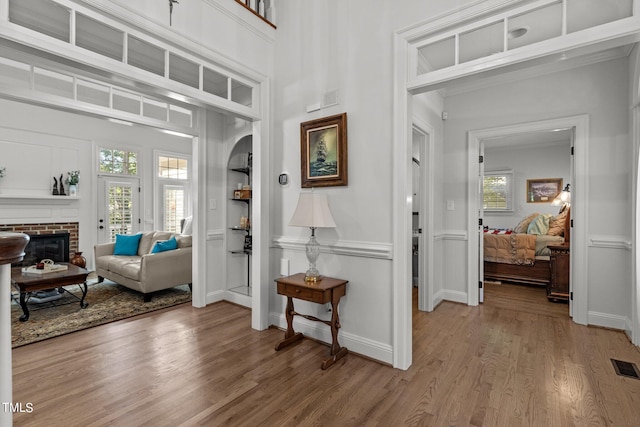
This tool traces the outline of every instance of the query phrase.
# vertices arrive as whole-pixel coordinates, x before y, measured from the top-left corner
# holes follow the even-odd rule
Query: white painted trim
[[[630,251],[632,251],[632,243],[630,239],[620,236],[603,235],[601,236],[589,236],[589,246],[593,247],[611,249],[620,249]]]
[[[465,304],[467,304],[468,300],[468,294],[464,292],[459,291],[447,290],[442,290],[442,299],[448,301]],[[477,283],[474,289],[474,293],[477,289]]]
[[[626,331],[630,321],[626,316],[619,316],[603,313],[593,311],[589,311],[587,317],[589,326],[590,325],[598,326],[602,327],[616,329]]]
[[[201,137],[194,137],[192,143],[192,154],[193,158],[192,165],[192,203],[191,207],[193,216],[192,227],[192,245],[193,249],[192,254],[192,306],[199,308],[205,307],[208,303],[207,288],[207,251],[205,238],[203,238],[206,229],[207,217],[206,203],[198,202],[207,200],[206,185],[201,185],[207,182],[207,166],[206,162],[207,156],[206,131],[205,120],[198,120],[200,133]]]
[[[408,369],[412,362],[412,289],[410,285],[412,278],[411,270],[412,254],[411,248],[412,230],[412,169],[411,165],[412,151],[411,143],[412,129],[412,101],[406,88],[409,47],[406,39],[396,32],[394,41],[393,79],[394,83],[393,94],[393,158],[393,224],[392,228],[394,253],[392,272],[392,330],[393,366],[400,369]]]
[[[208,292],[206,295],[206,303],[207,305],[225,300],[224,295],[225,297],[225,291],[221,290],[217,290],[212,292]]]
[[[224,240],[225,234],[225,230],[221,229],[215,229],[211,230],[207,230],[207,236],[206,240],[209,241],[220,240]]]
[[[351,333],[340,331],[338,336],[338,340],[341,346],[346,347],[351,352],[361,354],[375,359],[385,363],[392,363],[393,358],[392,356],[393,352],[390,345],[365,338]],[[299,317],[294,317],[294,329],[302,334],[328,344],[332,343],[331,331],[326,325]],[[269,318],[271,324],[276,326],[284,331],[287,327],[286,317],[282,314],[276,313],[271,313]]]
[[[393,246],[389,244],[350,241],[340,241],[330,244],[323,244],[320,240],[320,251],[323,253],[329,253],[337,255],[344,255],[369,258],[384,259],[393,260]],[[286,249],[301,251],[305,251],[306,240],[299,238],[292,238],[284,236],[280,236],[272,239],[272,243],[271,247],[275,248]]]
[[[581,115],[512,125],[468,132],[468,188],[469,200],[468,223],[469,234],[468,257],[470,261],[468,265],[469,305],[478,305],[477,284],[479,280],[479,266],[477,262],[470,262],[478,257],[479,234],[472,231],[478,229],[478,214],[480,206],[479,193],[478,189],[480,184],[478,155],[482,139],[515,134],[565,128],[575,128],[574,144],[575,150],[573,158],[572,207],[571,212],[574,224],[571,236],[571,287],[574,295],[573,304],[573,320],[580,324],[587,324],[588,279],[587,262],[587,228],[588,220],[587,216],[588,196],[588,141],[589,119],[587,115]]]
[[[252,297],[235,292],[227,290],[225,291],[220,291],[223,292],[223,299],[232,303],[240,305],[244,307],[252,308],[253,302],[253,297]],[[255,326],[254,329],[258,329]],[[252,314],[254,311],[252,309]]]
[[[467,241],[468,239],[468,234],[466,230],[444,230],[435,234],[435,240],[442,240],[442,241],[446,240]]]

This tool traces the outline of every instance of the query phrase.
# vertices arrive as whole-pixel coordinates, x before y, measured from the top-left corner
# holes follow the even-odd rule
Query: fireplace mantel
[[[0,194],[0,200],[53,200],[67,202],[74,202],[82,198],[79,196],[64,196],[56,195],[58,196],[50,195],[29,195],[7,194]]]

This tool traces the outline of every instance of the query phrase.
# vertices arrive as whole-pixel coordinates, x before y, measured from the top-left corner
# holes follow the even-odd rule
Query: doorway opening
[[[480,294],[477,287],[472,286],[471,281],[480,287],[484,274],[481,263],[483,246],[482,246],[484,231],[478,220],[483,214],[483,203],[480,187],[480,180],[484,173],[483,166],[478,160],[486,142],[512,135],[522,135],[535,132],[549,132],[561,129],[570,129],[573,136],[573,144],[570,173],[571,193],[571,225],[569,243],[572,250],[569,265],[569,293],[572,297],[569,301],[569,313],[576,323],[586,324],[586,304],[587,292],[585,276],[587,272],[574,269],[574,265],[584,265],[586,255],[582,241],[586,233],[584,227],[584,208],[588,202],[586,191],[586,162],[588,146],[588,116],[585,115],[512,125],[497,128],[468,132],[469,158],[469,190],[470,200],[468,216],[469,230],[478,229],[478,233],[470,233],[469,259],[478,259],[478,263],[471,263],[469,267],[469,305],[477,305],[480,301]],[[573,229],[574,219],[578,226]]]
[[[417,299],[418,311],[432,311],[434,307],[433,294],[433,179],[434,168],[433,163],[434,156],[433,149],[433,128],[428,124],[419,120],[414,120],[412,131],[412,149],[411,154],[412,176],[412,206],[411,239],[412,259],[410,287],[415,288],[418,294]]]
[[[569,189],[573,180],[573,128],[566,128],[505,135],[480,141],[481,201],[480,207],[483,232],[478,258],[482,285],[479,290],[479,303],[488,302],[491,306],[514,305],[517,301],[524,311],[565,317],[569,316],[570,234],[566,229],[570,219],[570,198],[564,201],[556,200],[565,188]],[[484,243],[507,242],[535,242],[535,252],[531,251],[526,260],[532,264],[514,266],[495,260],[493,251],[488,258],[483,256]],[[539,185],[550,193],[536,197],[529,187]],[[566,250],[559,249],[566,245]]]

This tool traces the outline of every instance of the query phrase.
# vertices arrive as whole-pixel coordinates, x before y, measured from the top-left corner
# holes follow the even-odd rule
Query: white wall
[[[514,174],[513,199],[514,212],[510,213],[499,213],[488,211],[484,211],[484,225],[494,228],[514,228],[521,219],[533,213],[550,214],[557,215],[560,208],[549,203],[528,203],[526,199],[527,194],[526,185],[528,179],[555,178],[563,178],[563,187],[571,183],[570,176],[571,155],[570,150],[570,141],[560,141],[552,145],[535,146],[531,145],[493,148],[485,146],[485,171],[512,169]]]
[[[632,148],[629,134],[628,107],[629,76],[627,57],[554,74],[538,76],[522,82],[510,83],[484,90],[449,97],[444,101],[450,118],[445,123],[444,167],[449,171],[444,178],[444,189],[456,200],[456,210],[445,215],[445,227],[464,228],[467,220],[466,165],[467,131],[559,117],[588,114],[590,119],[588,154],[588,189],[589,197],[587,209],[588,249],[589,265],[577,268],[588,268],[588,322],[592,324],[620,327],[630,315],[626,300],[630,294],[630,252],[625,244],[631,240],[631,200],[629,190],[632,169],[631,158]],[[460,253],[447,260],[446,272],[466,271],[467,259]],[[461,278],[457,273],[445,277],[444,283],[456,290],[466,291],[465,274]]]
[[[392,144],[393,32],[399,28],[427,19],[466,2],[403,2],[402,8],[392,2],[322,0],[310,2],[284,0],[278,2],[278,25],[275,48],[272,165],[272,231],[275,249],[271,252],[271,277],[279,275],[279,258],[291,259],[291,273],[305,271],[308,266],[301,246],[308,238],[309,230],[287,226],[300,194],[300,123],[314,119],[344,112],[348,113],[349,186],[315,189],[326,194],[338,228],[318,230],[317,236],[323,250],[317,266],[323,274],[350,280],[346,295],[341,304],[341,333],[350,349],[388,362],[392,362],[392,291],[394,286],[406,286],[392,282],[393,238],[392,234],[393,148]],[[284,326],[284,301],[271,287],[270,312],[272,323]],[[306,114],[307,106],[321,101],[325,92],[338,90],[339,105]],[[282,171],[290,174],[290,184],[281,188],[277,183],[277,177]],[[300,312],[318,313],[321,308],[300,303]],[[348,245],[353,255],[346,255],[336,249]],[[321,332],[310,327],[311,333],[322,339]],[[427,122],[441,114],[431,112]],[[372,257],[371,248],[381,255]]]
[[[179,35],[217,53],[231,63],[240,64],[267,75],[271,75],[273,60],[272,42],[275,30],[257,17],[232,0],[197,0],[181,1],[173,6],[172,25],[169,25],[169,2],[165,0],[160,2],[156,0],[138,0],[134,2],[126,0],[91,0],[117,15],[124,14],[126,18],[135,20],[144,28],[154,28],[149,25],[165,29],[168,33],[156,34],[161,36],[167,34]]]

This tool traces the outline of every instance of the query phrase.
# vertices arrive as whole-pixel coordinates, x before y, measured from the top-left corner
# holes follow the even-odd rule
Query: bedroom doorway
[[[483,234],[490,233],[500,235],[514,232],[526,234],[525,222],[540,215],[549,220],[549,227],[544,230],[545,234],[536,238],[536,262],[541,268],[523,268],[517,273],[509,271],[513,276],[511,281],[506,271],[511,266],[492,263],[485,275],[484,267],[486,260],[483,256],[483,245],[479,245],[479,266],[483,284],[479,293],[479,302],[483,304],[485,296],[493,306],[499,300],[522,301],[535,307],[542,305],[548,306],[548,312],[568,316],[568,303],[562,298],[547,299],[546,286],[539,281],[549,279],[551,270],[549,262],[551,255],[550,246],[563,244],[565,240],[566,206],[552,203],[555,197],[544,196],[539,199],[528,193],[528,183],[548,179],[556,183],[558,192],[571,183],[572,172],[571,149],[573,145],[573,128],[508,135],[481,142],[480,150],[483,160],[480,166],[482,188]],[[557,269],[559,276],[568,278],[569,268]],[[483,236],[482,243],[487,237],[500,240],[500,236]]]
[[[481,272],[482,255],[480,246],[484,232],[483,228],[485,224],[493,229],[510,228],[516,225],[529,210],[539,210],[554,214],[558,213],[559,207],[553,206],[547,201],[543,203],[531,203],[526,197],[527,179],[532,179],[534,173],[537,178],[559,178],[554,176],[541,176],[546,174],[560,173],[563,167],[566,172],[560,175],[563,187],[569,184],[572,196],[572,205],[579,208],[569,210],[572,219],[576,212],[582,212],[584,182],[583,167],[586,157],[588,119],[585,115],[544,121],[527,123],[479,131],[469,132],[469,156],[474,158],[475,165],[470,163],[470,171],[475,171],[469,176],[478,176],[478,181],[469,183],[470,194],[477,190],[476,203],[470,206],[469,221],[478,227],[478,234],[473,233],[474,244],[469,248],[474,252],[469,256],[478,260],[478,267],[472,274],[477,278],[478,290],[470,293],[470,297],[476,296],[480,303],[480,288],[483,284]],[[514,183],[512,212],[494,213],[494,218],[490,219],[485,208],[482,185],[486,171],[500,165],[502,169],[509,170],[507,159],[509,150],[526,150],[526,140],[535,138],[536,142],[534,146],[538,151],[557,150],[554,156],[558,157],[560,152],[566,152],[559,159],[560,165],[540,166],[540,162],[532,162],[530,154],[526,162],[532,165],[527,173],[527,167],[517,165],[513,169]],[[571,229],[569,240],[571,247],[569,262],[569,294],[574,297],[569,299],[569,314],[579,323],[574,314],[574,303],[579,302],[578,318],[582,316],[583,304],[586,292],[579,279],[584,273],[570,267],[577,264],[576,258],[584,255],[576,241],[580,239],[582,234]],[[503,156],[496,159],[494,154],[494,162],[488,161],[492,151]],[[484,151],[485,158],[481,168],[478,155]],[[478,226],[478,213],[483,225]],[[526,157],[521,152],[520,157]]]

